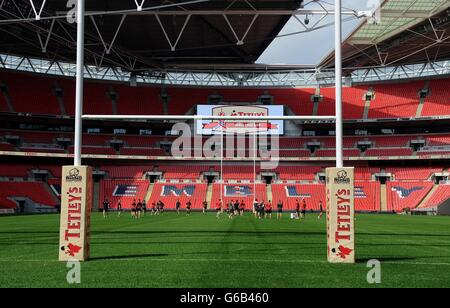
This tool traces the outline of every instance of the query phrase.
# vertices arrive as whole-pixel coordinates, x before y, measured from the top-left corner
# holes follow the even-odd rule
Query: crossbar
[[[197,121],[206,120],[215,120],[219,121],[223,120],[228,121],[266,121],[287,120],[296,121],[300,120],[305,121],[305,120],[332,121],[336,120],[336,116],[261,116],[257,117],[245,116],[211,116],[189,115],[83,115],[82,118],[86,120],[115,120],[119,121],[134,120],[165,120],[170,121],[177,120],[186,121],[193,120]]]

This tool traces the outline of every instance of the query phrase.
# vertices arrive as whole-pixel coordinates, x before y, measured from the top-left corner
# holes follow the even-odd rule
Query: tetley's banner
[[[197,134],[202,135],[209,135],[227,133],[253,133],[273,135],[280,135],[284,134],[284,125],[283,121],[236,121],[231,120],[223,121],[216,121],[205,120],[201,121],[197,121]],[[197,114],[200,116],[210,116],[253,117],[257,120],[259,117],[268,116],[282,116],[284,113],[284,106],[253,106],[211,105],[197,105]]]
[[[355,242],[354,209],[354,168],[326,168],[326,175],[327,209],[327,227],[328,261],[331,263],[355,263]]]
[[[92,172],[90,167],[84,166],[63,166],[63,175],[61,189],[61,207],[60,230],[59,261],[68,261],[73,260],[84,261],[89,258],[90,250],[90,219],[92,203]]]

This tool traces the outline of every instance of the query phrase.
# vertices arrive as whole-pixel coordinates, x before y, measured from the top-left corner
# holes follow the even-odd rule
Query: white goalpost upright
[[[335,0],[335,38],[336,100],[336,116],[260,116],[257,120],[253,117],[209,116],[185,115],[83,115],[84,34],[84,0],[78,0],[77,15],[77,32],[78,36],[77,53],[77,63],[74,158],[74,166],[63,166],[63,174],[61,200],[60,251],[59,257],[60,261],[73,260],[87,260],[89,256],[90,211],[92,207],[92,180],[91,169],[87,166],[82,166],[82,120],[107,120],[128,121],[151,120],[179,121],[215,120],[222,121],[272,121],[279,120],[286,121],[290,120],[295,121],[301,120],[336,121],[336,168],[327,168],[326,174],[328,261],[332,263],[355,263],[354,232],[354,187],[353,168],[343,168],[343,129],[342,106],[342,50],[341,45],[342,31],[341,0]],[[223,202],[223,143],[223,135],[222,133],[221,156],[221,197]],[[256,199],[256,133],[255,131],[254,146],[254,191]],[[78,220],[74,221],[75,216]]]

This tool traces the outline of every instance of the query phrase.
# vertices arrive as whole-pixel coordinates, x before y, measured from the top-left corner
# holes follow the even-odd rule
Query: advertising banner
[[[59,261],[67,261],[71,260],[84,261],[89,259],[90,253],[90,220],[92,204],[92,169],[87,166],[63,166],[61,190],[61,207],[60,230]]]
[[[272,135],[284,135],[284,125],[283,121],[257,121],[258,117],[265,116],[280,116],[284,115],[284,106],[241,106],[219,105],[197,105],[197,115],[202,116],[219,116],[254,117],[256,121],[221,121],[201,120],[196,123],[197,128],[196,132],[200,135],[226,134],[247,133],[253,134],[252,133]]]
[[[355,240],[354,217],[354,168],[326,168],[326,175],[327,209],[327,238],[328,262],[333,263],[355,263]]]

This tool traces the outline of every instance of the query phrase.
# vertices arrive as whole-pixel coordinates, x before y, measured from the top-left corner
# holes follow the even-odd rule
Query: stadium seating
[[[428,180],[432,174],[443,171],[442,170],[442,168],[412,167],[414,168],[385,168],[386,172],[389,172],[394,174],[397,181],[402,180]]]
[[[106,172],[108,177],[112,179],[142,179],[143,175],[146,171],[150,171],[151,167],[149,165],[148,167],[144,166],[103,166],[99,169]]]
[[[111,90],[117,94],[117,114],[164,114],[164,108],[160,93],[165,92],[168,96],[168,114],[183,115],[197,105],[208,103],[208,96],[215,94],[221,95],[225,103],[256,103],[259,97],[265,93],[273,97],[275,104],[288,106],[296,115],[312,115],[314,105],[310,97],[317,91],[313,88],[259,89],[234,89],[218,88],[214,89],[170,87],[163,89],[157,86],[144,86],[132,87],[121,84],[107,84],[100,82],[86,81],[85,86],[85,113],[106,114],[113,114],[112,101],[108,94]],[[415,117],[420,100],[418,93],[425,85],[425,81],[412,81],[404,83],[394,83],[347,87],[343,87],[343,113],[345,119],[362,119],[365,101],[364,96],[370,87],[375,90],[375,98],[371,103],[369,118],[384,118]],[[16,112],[55,115],[60,116],[62,111],[53,92],[53,88],[57,85],[63,89],[63,98],[67,114],[74,115],[75,81],[70,79],[35,76],[27,74],[7,73],[1,73],[0,81],[6,84]],[[449,99],[448,79],[430,80],[430,94],[425,101],[422,116],[447,115],[449,108]],[[318,115],[334,115],[334,88],[321,88],[320,93],[323,97],[323,101],[318,103]],[[0,94],[0,112],[9,112],[4,98]],[[23,84],[27,84],[29,91],[22,91]]]
[[[44,186],[45,184],[41,182],[0,182],[0,198],[9,198],[14,197],[27,198],[33,201],[34,203],[45,206],[54,207],[58,205],[57,199],[52,194],[50,190]]]
[[[436,207],[440,205],[444,202],[450,199],[450,184],[446,184],[442,185],[439,185],[432,195],[426,202],[423,206],[425,208],[431,208]]]
[[[0,151],[15,151],[15,147],[11,144],[7,143],[0,143]]]
[[[29,173],[32,168],[32,166],[20,164],[1,164],[0,167],[0,177],[28,177]]]
[[[53,93],[54,82],[53,78],[43,78],[39,76],[34,76],[26,74],[17,74],[1,73],[0,78],[0,82],[5,83],[13,106],[16,112],[23,113],[57,115],[61,115],[61,110],[57,102],[57,98]]]
[[[184,180],[199,180],[201,172],[206,172],[211,169],[207,166],[159,166],[158,170],[164,171],[164,179],[169,180],[177,180],[175,179]]]
[[[375,98],[371,103],[369,114],[369,118],[400,118],[415,117],[419,104],[419,92],[424,86],[426,84],[422,81],[411,81],[413,82],[394,84],[381,84],[373,86],[375,93]]]
[[[413,154],[413,150],[410,148],[370,148],[365,152],[365,156],[367,157],[376,156],[374,157],[394,156],[410,156]]]
[[[400,212],[406,208],[414,209],[422,202],[425,197],[430,191],[433,185],[432,182],[397,182],[388,182],[387,187],[387,192],[388,210],[391,211]]]
[[[154,186],[151,197],[148,203],[150,205],[159,201],[162,201],[165,205],[165,209],[175,209],[177,200],[182,204],[182,208],[184,209],[187,202],[191,201],[192,205],[191,209],[202,209],[202,204],[206,199],[207,184],[203,183],[187,183],[183,184],[173,183],[156,183]]]
[[[355,180],[368,180],[368,181],[372,180],[372,174],[380,172],[380,168],[366,167],[359,167],[355,168]]]
[[[0,209],[15,209],[17,206],[16,202],[15,202],[11,200],[6,197],[0,195]]]
[[[120,199],[123,209],[130,209],[133,202],[133,200],[143,200],[146,196],[149,185],[149,182],[145,180],[131,179],[112,180],[108,179],[109,180],[102,180],[100,183],[100,189],[99,208],[103,208],[102,202],[106,199],[108,199],[111,205],[111,208],[116,208]]]
[[[307,210],[319,210],[319,202],[322,201],[325,210],[326,204],[326,193],[324,184],[273,184],[272,187],[273,200],[275,204],[280,200],[284,201],[284,209],[289,210],[295,210],[297,199],[299,202],[303,198],[305,198],[307,206]]]
[[[165,151],[161,149],[147,148],[127,148],[123,147],[125,148],[121,148],[120,153],[121,155],[138,156],[166,156],[166,155]]]
[[[360,211],[380,211],[380,183],[372,181],[370,182],[361,182],[357,181],[355,184],[355,192],[354,190],[355,198],[355,210]]]
[[[295,181],[304,180],[313,181],[315,178],[316,173],[317,173],[322,171],[322,167],[309,166],[280,166],[276,169],[279,174],[280,181],[281,180],[297,180]]]
[[[315,152],[315,156],[318,157],[335,157],[336,155],[336,150],[334,149],[320,149]],[[344,157],[359,157],[360,155],[360,151],[357,149],[344,149],[343,152]]]
[[[213,185],[213,190],[212,203],[213,207],[217,204],[222,196],[222,200],[225,205],[232,201],[239,200],[239,202],[244,201],[246,210],[252,209],[255,198],[260,201],[263,200],[268,202],[267,196],[266,185],[264,184],[256,184],[256,194],[254,190],[255,186],[253,183],[247,183],[245,184],[241,183],[237,184],[233,183],[225,183],[222,185],[217,183]]]
[[[430,95],[426,98],[424,106],[422,112],[422,116],[430,116],[449,115],[450,105],[449,85],[450,81],[449,79],[439,79],[437,80],[431,80],[429,88],[430,88]]]

